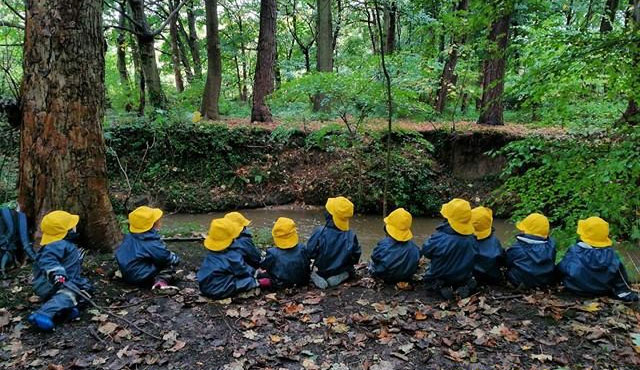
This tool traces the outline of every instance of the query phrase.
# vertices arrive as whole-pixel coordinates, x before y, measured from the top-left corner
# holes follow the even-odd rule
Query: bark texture
[[[218,30],[217,0],[205,0],[206,15],[207,27],[207,54],[208,58],[207,69],[207,78],[202,100],[201,109],[203,116],[210,119],[219,119],[219,109],[218,105],[222,78],[222,70],[221,53]]]
[[[108,194],[104,139],[101,125],[104,111],[104,43],[102,21],[102,0],[28,0],[27,5],[24,51],[22,101],[23,120],[21,128],[19,204],[31,221],[37,224],[46,213],[60,208],[80,215],[79,231],[82,245],[90,249],[110,250],[119,243],[121,236]]]
[[[171,50],[171,57],[175,83],[178,92],[184,92],[184,83],[180,66],[181,61],[181,52],[179,47],[178,32],[178,12],[171,17],[169,25],[170,36]],[[171,11],[174,11],[178,4],[176,0],[170,0],[170,7]]]
[[[196,19],[195,15],[193,11],[193,6],[190,1],[187,5],[187,17],[189,34],[188,39],[188,44],[192,55],[194,72],[196,78],[200,79],[202,76],[202,64],[201,60],[197,34],[196,29]]]
[[[316,23],[317,42],[316,69],[320,72],[332,72],[333,68],[333,32],[332,25],[331,4],[331,0],[317,0],[317,18]],[[317,94],[314,98],[314,111],[318,111],[328,106],[328,105],[323,94]]]
[[[273,92],[274,88],[274,66],[276,54],[276,0],[261,0],[260,13],[260,24],[256,67],[253,94],[253,101],[251,117],[251,122],[272,122],[272,117],[270,110],[265,101],[266,96]]]
[[[506,53],[509,36],[509,31],[512,12],[512,5],[506,2],[500,4],[501,9],[497,9],[498,11],[497,17],[492,23],[489,38],[489,49],[487,52],[487,57],[483,63],[483,90],[480,111],[479,124],[493,125],[504,125],[503,112],[503,103],[504,79],[506,64]]]

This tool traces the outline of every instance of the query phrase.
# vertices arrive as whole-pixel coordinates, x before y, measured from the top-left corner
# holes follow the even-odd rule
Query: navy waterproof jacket
[[[90,291],[92,286],[88,279],[82,276],[82,265],[84,256],[84,252],[69,240],[64,239],[47,244],[37,252],[35,261],[33,265],[33,279],[32,283],[35,293],[45,300],[52,296],[60,287],[52,284],[53,278],[58,275],[65,276],[68,284],[71,284],[82,290]]]
[[[197,278],[200,289],[203,295],[216,299],[224,299],[249,290],[258,287],[258,283],[255,277],[255,270],[245,262],[243,256],[235,250],[230,247],[220,252],[208,251],[197,274]]]
[[[584,242],[580,242],[570,247],[562,260],[557,267],[562,276],[562,281],[566,288],[576,293],[586,295],[616,295],[630,290],[625,283],[626,277],[626,272],[620,260],[613,249],[609,247],[605,248],[594,248]]]
[[[168,267],[177,265],[180,260],[177,255],[167,249],[165,244],[161,239],[161,235],[155,229],[142,233],[134,233],[126,234],[123,241],[116,251],[115,256],[124,280],[133,284],[147,284],[162,270]]]
[[[504,265],[505,252],[501,245],[501,243],[492,231],[489,237],[478,241],[478,252],[476,256],[474,268],[474,276],[479,280],[484,282],[495,283],[500,282],[502,275],[500,268]]]
[[[430,264],[426,271],[424,278],[427,281],[440,281],[446,284],[453,284],[464,283],[469,280],[472,276],[475,258],[478,248],[476,237],[473,235],[464,235],[457,233],[446,221],[436,228],[436,232],[429,237],[425,242],[422,248],[422,253],[426,258],[430,259]]]
[[[300,243],[294,247],[287,249],[272,247],[267,250],[265,257],[261,264],[261,266],[269,275],[276,286],[281,287],[303,286],[309,283],[310,271],[310,259],[304,244]]]
[[[507,278],[516,288],[522,284],[525,288],[531,288],[552,285],[555,281],[555,264],[556,252],[555,241],[551,238],[544,238],[526,234],[521,234],[516,237],[515,244],[506,250],[506,256]]]
[[[383,280],[387,283],[393,283],[405,281],[410,281],[417,270],[420,253],[419,249],[413,241],[399,242],[388,235],[379,242],[372,252],[370,268],[372,275]]]
[[[259,268],[262,257],[260,251],[254,244],[251,232],[245,227],[239,236],[235,240],[235,241],[229,248],[235,250],[241,254],[247,264],[255,269]]]
[[[342,273],[347,272],[352,276],[354,272],[354,265],[358,263],[361,255],[361,250],[356,235],[352,230],[344,231],[339,230],[335,225],[331,216],[327,214],[327,221],[325,226],[316,228],[312,234],[307,244],[310,258],[314,260],[314,266],[318,269],[317,273],[325,279]]]

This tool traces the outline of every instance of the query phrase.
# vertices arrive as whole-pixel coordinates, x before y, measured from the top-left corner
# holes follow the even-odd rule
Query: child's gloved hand
[[[272,285],[271,280],[268,278],[259,278],[258,281],[260,288],[270,288]]]
[[[177,266],[180,262],[181,261],[179,256],[172,252],[171,251],[170,260],[170,265],[173,266]]]
[[[54,285],[58,286],[59,285],[63,285],[66,281],[66,277],[63,275],[56,275],[53,277],[53,281]]]

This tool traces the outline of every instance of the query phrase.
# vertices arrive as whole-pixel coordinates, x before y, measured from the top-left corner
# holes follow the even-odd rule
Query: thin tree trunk
[[[137,111],[139,116],[143,116],[145,108],[145,92],[144,75],[141,68],[140,56],[139,51],[140,49],[135,41],[134,41],[132,35],[131,38],[132,52],[132,56],[134,67],[136,83],[137,87],[138,85],[139,92],[138,107]]]
[[[573,8],[573,0],[570,0],[566,11],[565,13],[566,17],[566,25],[567,27],[570,26],[573,20],[574,13]]]
[[[489,36],[489,50],[483,64],[483,90],[480,116],[478,120],[478,124],[496,125],[500,125],[504,124],[503,115],[503,105],[502,101],[504,86],[504,79],[506,64],[506,53],[509,36],[509,29],[512,12],[512,4],[509,2],[502,5],[503,9],[496,9],[499,13],[491,26],[491,30]]]
[[[117,37],[116,41],[117,45],[117,66],[120,78],[120,82],[123,87],[128,88],[129,84],[129,79],[127,70],[126,55],[126,33],[122,30],[117,30]],[[126,19],[124,15],[125,8],[121,3],[121,12],[119,16],[118,23],[119,26],[124,28],[126,25]]]
[[[316,69],[320,72],[333,72],[333,56],[332,35],[331,0],[317,0],[317,17],[316,21],[317,45],[317,52]],[[327,109],[328,105],[324,95],[320,93],[315,95],[314,98],[313,110],[317,112],[322,109]]]
[[[619,0],[606,0],[604,12],[602,16],[600,27],[600,33],[606,33],[612,31],[613,27],[613,24],[615,20],[615,15],[619,4]]]
[[[372,52],[374,55],[377,54],[377,49],[375,33],[373,31],[371,25],[375,21],[371,19],[371,15],[368,8],[366,8],[367,16],[367,25],[372,47]]]
[[[197,34],[196,29],[196,20],[195,15],[193,11],[193,6],[192,2],[189,2],[186,7],[187,7],[187,16],[189,33],[188,42],[192,57],[194,66],[194,73],[197,79],[202,78],[202,64],[201,60]]]
[[[194,80],[194,74],[193,74],[188,56],[188,54],[183,41],[185,34],[180,33],[179,32],[177,40],[177,44],[180,52],[180,57],[184,70],[187,81],[190,83]],[[181,35],[182,34],[182,38]]]
[[[440,81],[440,85],[436,100],[435,108],[438,113],[442,113],[446,106],[447,97],[449,92],[455,85],[456,80],[455,69],[457,64],[459,49],[458,51],[460,45],[464,44],[465,36],[456,37],[455,34],[452,38],[452,43],[450,52],[444,66]],[[456,9],[457,12],[466,11],[468,7],[469,0],[459,0]]]
[[[630,90],[632,95],[629,98],[628,104],[626,109],[622,116],[621,121],[634,126],[640,125],[640,92],[640,73],[636,73],[632,77]],[[630,0],[631,11],[627,13],[628,20],[627,20],[632,32],[636,34],[640,33],[640,0]],[[635,45],[632,58],[632,70],[637,71],[640,67],[640,46]]]
[[[102,123],[104,111],[104,42],[102,22],[102,0],[28,0],[26,12],[22,94],[22,114],[19,186],[19,202],[21,210],[26,213],[32,224],[38,225],[46,213],[59,209],[80,215],[79,231],[81,245],[95,250],[110,251],[120,242],[121,234],[109,199]]]
[[[219,99],[221,87],[222,75],[222,70],[221,53],[218,30],[217,0],[205,0],[207,37],[207,55],[208,59],[207,78],[201,107],[202,115],[206,118],[214,120],[219,118]]]
[[[238,93],[239,93],[238,98],[240,101],[244,101],[243,98],[243,89],[242,78],[241,76],[239,63],[237,55],[234,55],[234,63],[236,71],[236,77],[237,81]]]
[[[253,97],[253,101],[251,117],[251,122],[272,122],[272,116],[270,110],[265,101],[266,96],[273,92],[274,88],[274,66],[276,54],[276,0],[261,0],[260,9],[260,20],[257,59],[254,81]]]
[[[136,24],[134,24],[139,48],[141,65],[144,77],[146,87],[149,93],[149,101],[152,106],[163,108],[166,104],[166,99],[162,87],[156,60],[154,44],[154,37],[148,26],[146,16],[144,12],[144,0],[128,0]]]
[[[169,28],[170,32],[171,54],[171,58],[176,88],[179,93],[184,92],[184,84],[181,72],[180,63],[181,56],[180,55],[180,50],[178,44],[178,28],[177,21],[179,13],[177,13],[171,17]],[[173,12],[178,5],[175,0],[170,0],[170,11]]]
[[[384,45],[386,54],[392,54],[395,49],[395,38],[396,34],[395,31],[396,27],[397,5],[395,1],[393,1],[390,6],[385,6],[385,30],[386,28],[385,37],[385,41]]]

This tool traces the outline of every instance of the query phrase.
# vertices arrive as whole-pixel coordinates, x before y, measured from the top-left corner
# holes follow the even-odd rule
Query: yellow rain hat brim
[[[231,213],[227,213],[224,217],[242,226],[242,227],[246,227],[251,224],[251,220],[250,220],[245,217],[239,212],[229,212]]]
[[[233,241],[233,238],[231,238],[223,240],[214,240],[207,236],[207,237],[204,241],[204,246],[208,249],[212,251],[221,251],[226,249],[230,246]]]
[[[273,237],[274,241],[274,243],[278,248],[283,249],[290,249],[294,247],[298,244],[299,240],[299,238],[297,232],[290,235],[285,236]]]
[[[332,219],[337,228],[343,231],[349,231],[349,223],[350,219],[353,215],[353,204],[347,199],[343,197],[338,197],[336,198],[329,198],[326,203],[325,207],[328,212],[332,217]]]
[[[385,217],[384,221],[387,233],[395,240],[404,242],[412,239],[413,235],[410,229],[404,230],[400,229],[389,223],[389,217]]]
[[[491,234],[492,231],[490,227],[489,229],[477,232],[475,232],[476,237],[478,240],[482,240],[488,238]]]
[[[517,229],[526,234],[532,235],[543,238],[548,238],[549,233],[547,229],[546,233],[538,231],[536,231],[531,228],[529,228],[525,222],[526,218],[525,220],[519,222],[516,226]]]
[[[586,226],[586,220],[579,220],[578,225],[577,232],[581,240],[591,246],[601,248],[610,247],[613,243],[611,239],[607,236],[602,239],[596,239],[587,235],[585,228]]]
[[[70,215],[65,226],[67,230],[63,232],[55,234],[51,234],[43,233],[40,243],[41,247],[51,243],[61,240],[65,238],[69,230],[73,229],[78,224],[80,219],[78,215]]]
[[[471,211],[470,207],[467,202],[459,199],[454,199],[448,203],[443,205],[441,209],[441,215],[446,218],[449,224],[453,230],[460,234],[465,235],[470,235],[474,234],[474,229],[473,225],[471,221]],[[455,214],[456,210],[460,208],[460,203],[467,204],[468,219],[465,221],[455,219]]]
[[[130,225],[129,229],[131,233],[143,233],[148,231],[152,229],[154,225],[163,215],[163,211],[160,209],[156,208],[152,208],[152,222],[138,225],[134,225],[130,223]]]

